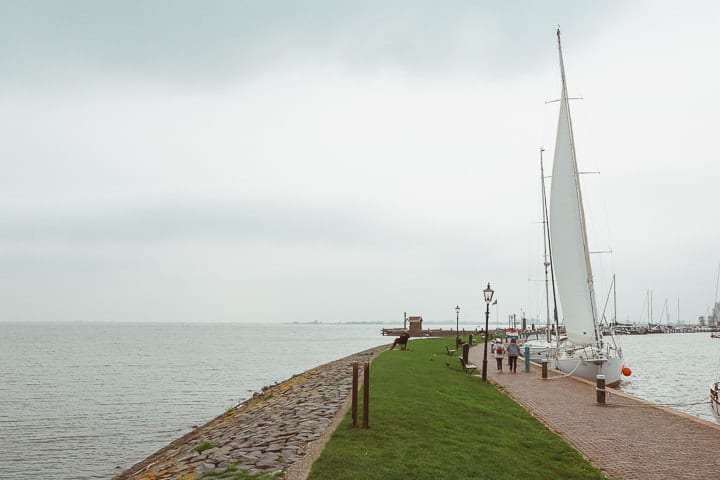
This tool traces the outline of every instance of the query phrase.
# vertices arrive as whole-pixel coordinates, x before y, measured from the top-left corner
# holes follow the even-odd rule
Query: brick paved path
[[[488,351],[488,379],[510,395],[541,421],[575,447],[596,467],[613,479],[651,480],[666,479],[703,479],[718,478],[720,471],[720,459],[717,451],[720,446],[720,425],[651,404],[609,388],[606,405],[597,404],[594,383],[570,377],[542,380],[540,367],[533,364],[529,373],[525,373],[523,357],[519,357],[517,374],[508,373],[506,360],[504,364],[505,373],[496,373],[495,361]],[[483,348],[479,345],[470,349],[469,360],[482,368]],[[550,372],[551,379],[556,375]]]

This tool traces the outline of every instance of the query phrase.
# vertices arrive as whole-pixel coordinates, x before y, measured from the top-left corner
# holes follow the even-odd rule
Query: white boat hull
[[[528,336],[520,346],[520,353],[524,358],[525,351],[525,347],[529,347],[531,361],[540,363],[544,360],[549,360],[554,357],[558,347],[558,341],[553,337],[549,343],[544,335],[542,335],[533,333]],[[566,337],[560,337],[560,349],[564,346],[566,341]]]
[[[710,401],[711,409],[716,421],[720,424],[720,382],[717,382],[710,385]]]
[[[552,359],[552,366],[561,371],[596,383],[596,375],[605,375],[605,385],[609,387],[617,386],[622,379],[623,358],[615,357],[606,358],[602,357],[592,358],[582,358],[578,356],[567,355],[562,357]]]
[[[555,345],[549,344],[535,343],[527,342],[520,348],[520,352],[523,357],[525,356],[525,347],[528,347],[530,360],[536,362],[541,362],[544,360],[548,360],[553,354],[555,350]]]

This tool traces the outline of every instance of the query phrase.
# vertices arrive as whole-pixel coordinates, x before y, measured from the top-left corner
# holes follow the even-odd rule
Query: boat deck
[[[717,461],[717,446],[720,442],[720,425],[653,404],[609,388],[605,405],[596,403],[595,383],[572,377],[561,376],[551,371],[548,379],[542,380],[540,365],[532,364],[529,373],[525,373],[522,357],[518,362],[518,373],[508,373],[506,360],[503,373],[497,373],[494,359],[488,358],[488,379],[510,395],[540,420],[580,451],[594,466],[607,474],[609,478],[638,480],[716,478],[718,470]],[[469,361],[482,367],[483,345],[470,348]]]

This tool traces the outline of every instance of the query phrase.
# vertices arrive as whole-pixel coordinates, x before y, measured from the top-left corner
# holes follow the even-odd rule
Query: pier
[[[454,328],[444,329],[440,328],[438,329],[425,329],[413,331],[409,331],[410,337],[454,337],[458,333]],[[398,336],[405,330],[401,328],[381,328],[381,335],[386,336]],[[470,335],[471,334],[476,337],[484,334],[484,330],[472,330],[460,329],[459,334],[461,337]],[[490,331],[491,336],[494,332]]]

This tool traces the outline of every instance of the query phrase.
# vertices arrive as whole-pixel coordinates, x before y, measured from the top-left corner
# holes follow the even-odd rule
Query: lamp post
[[[484,349],[482,369],[482,381],[487,381],[487,365],[488,333],[489,325],[488,327],[489,317],[489,308],[494,292],[491,288],[488,282],[487,288],[483,291],[486,304],[486,317],[485,326],[484,345]]]
[[[460,307],[456,305],[455,309],[456,313],[456,348],[458,347],[460,343],[459,330],[459,317]]]

